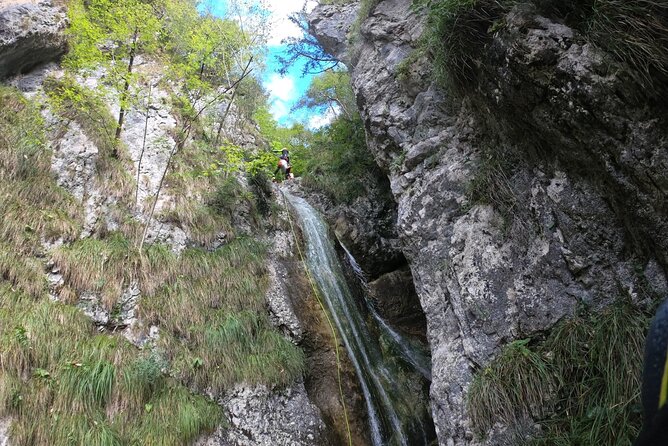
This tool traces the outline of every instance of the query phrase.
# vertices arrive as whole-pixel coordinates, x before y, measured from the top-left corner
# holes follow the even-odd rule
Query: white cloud
[[[269,94],[269,101],[271,105],[270,112],[277,121],[289,114],[290,110],[290,106],[288,105],[295,95],[296,93],[294,78],[288,77],[283,77],[278,74],[272,74],[268,80],[264,82],[264,86]]]
[[[337,106],[333,109],[329,108],[323,113],[319,115],[314,115],[309,119],[307,124],[308,128],[313,129],[317,129],[329,124],[341,113]]]
[[[290,37],[300,37],[302,32],[298,27],[287,18],[292,14],[300,11],[304,5],[307,12],[309,12],[317,5],[317,1],[309,0],[302,2],[291,0],[267,0],[267,6],[271,14],[271,31],[268,43],[271,46],[279,45],[283,39]]]
[[[276,121],[279,121],[290,113],[290,110],[287,104],[283,101],[279,99],[275,99],[275,100],[271,102],[270,112]]]
[[[284,101],[288,101],[293,98],[295,91],[295,83],[293,78],[289,77],[283,77],[278,74],[272,74],[267,82],[263,85],[270,95],[270,99],[278,98]]]

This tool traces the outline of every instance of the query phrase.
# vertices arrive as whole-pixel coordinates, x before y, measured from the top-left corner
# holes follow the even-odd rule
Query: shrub
[[[303,159],[305,172],[303,182],[304,186],[325,194],[336,203],[349,203],[367,191],[367,186],[379,172],[372,155],[367,148],[363,124],[358,115],[351,119],[341,117],[337,118],[331,125],[320,130],[314,134],[309,148],[299,151],[294,155]]]

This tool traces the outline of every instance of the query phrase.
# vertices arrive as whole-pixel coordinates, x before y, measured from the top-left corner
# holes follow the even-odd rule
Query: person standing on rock
[[[274,177],[279,171],[283,172],[285,180],[289,179],[294,178],[293,174],[291,172],[292,167],[290,161],[289,152],[287,148],[283,148],[279,160],[278,167],[274,173]]]

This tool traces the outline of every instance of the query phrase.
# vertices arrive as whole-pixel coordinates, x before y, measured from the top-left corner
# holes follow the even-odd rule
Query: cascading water
[[[375,321],[379,330],[392,345],[395,351],[428,381],[431,381],[431,360],[419,345],[410,340],[394,329],[383,319],[365,294],[365,303],[368,310]],[[363,271],[353,256],[343,243],[339,243],[346,255],[349,264],[365,291],[367,291],[367,280]]]
[[[429,376],[430,365],[426,356],[417,354],[408,341],[386,324],[370,304],[369,310],[372,317],[368,320],[363,316],[347,283],[333,243],[330,238],[327,225],[314,209],[303,199],[286,193],[285,195],[297,213],[305,236],[307,248],[306,263],[319,288],[356,372],[366,404],[369,418],[371,440],[374,446],[396,445],[409,446],[427,445],[435,438],[432,421],[428,411],[428,405],[423,395],[423,380],[420,375]],[[400,361],[386,352],[397,351],[406,360]],[[396,349],[383,348],[382,339],[396,345]],[[412,364],[411,368],[401,367],[404,362]]]

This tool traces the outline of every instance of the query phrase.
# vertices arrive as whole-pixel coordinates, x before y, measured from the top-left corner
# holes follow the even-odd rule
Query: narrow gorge
[[[271,2],[167,0],[0,0],[0,446],[59,445],[338,446],[468,446],[633,445],[643,425],[642,371],[647,329],[668,290],[668,3],[664,1],[450,0],[325,0],[307,3],[292,19],[306,34],[282,41],[284,72],[296,65],[314,80],[290,113],[297,116],[301,108],[326,117],[321,127],[278,121],[261,71],[270,66],[268,17],[277,7]],[[278,155],[287,147],[295,179],[277,172]]]

